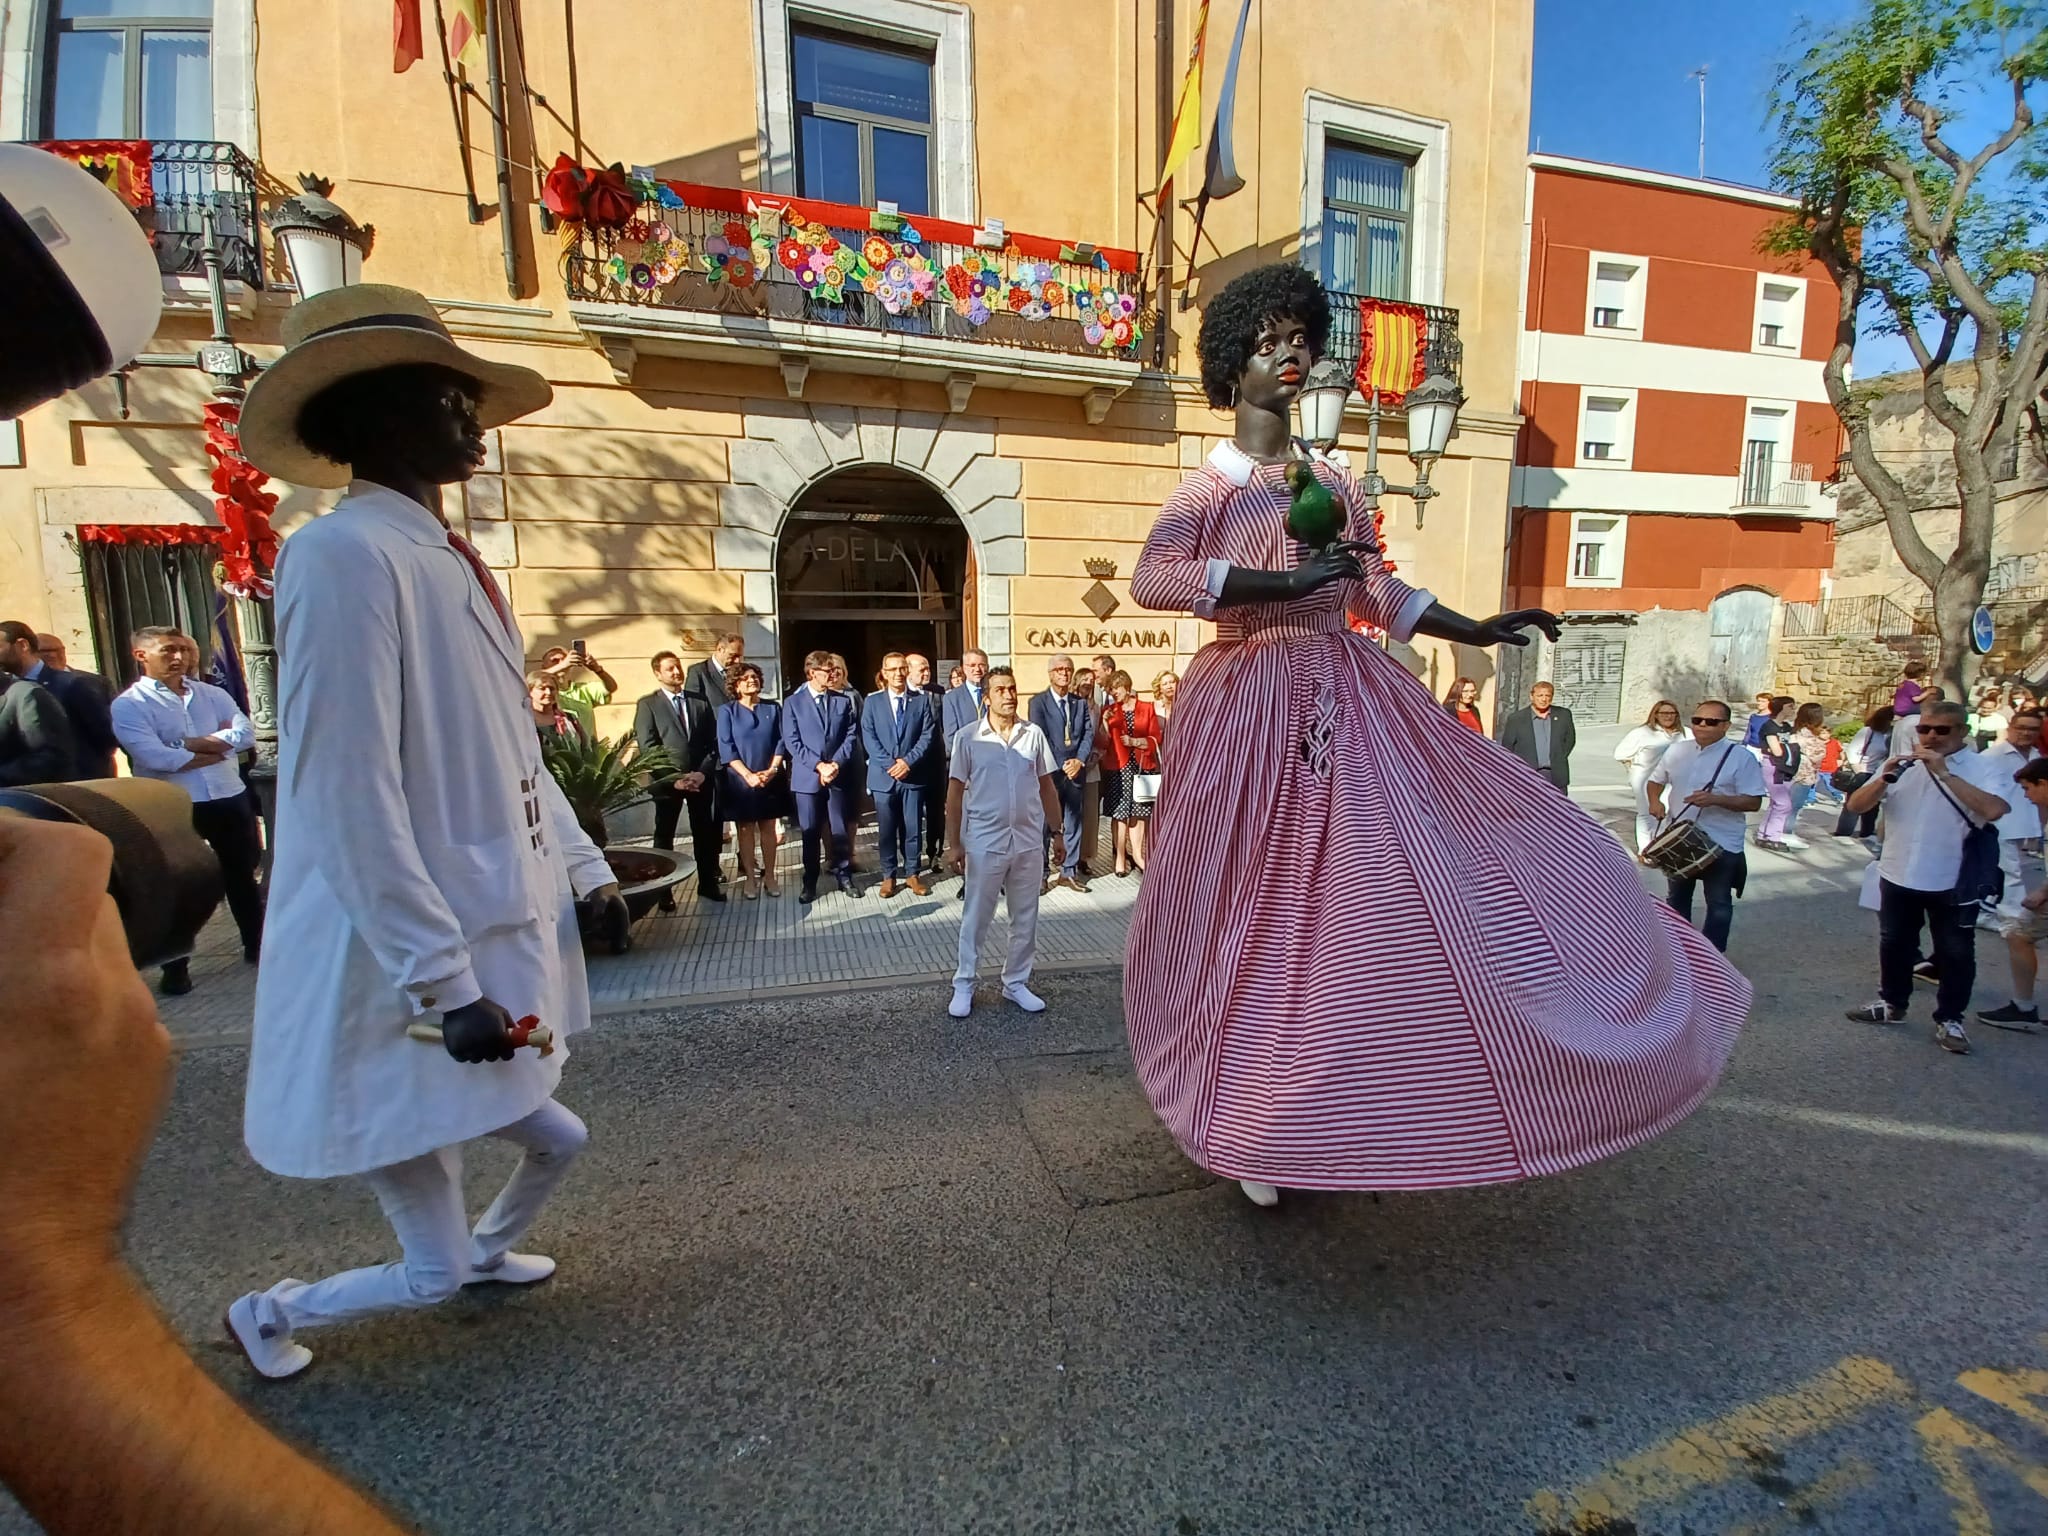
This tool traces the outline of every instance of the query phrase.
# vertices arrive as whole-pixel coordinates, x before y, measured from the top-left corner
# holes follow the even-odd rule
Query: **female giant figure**
[[[1389,573],[1348,476],[1324,463],[1315,472],[1352,510],[1349,541],[1311,552],[1288,538],[1285,466],[1293,401],[1330,328],[1326,296],[1306,271],[1282,264],[1241,275],[1205,309],[1199,340],[1204,388],[1215,407],[1235,410],[1235,434],[1181,484],[1156,523],[1132,577],[1138,604],[1215,619],[1219,634],[1186,669],[1153,825],[1152,875],[1141,890],[1129,946],[1125,1012],[1137,1069],[1150,1100],[1188,1156],[1270,1205],[1282,1186],[1327,1189],[1436,1188],[1516,1180],[1578,1167],[1648,1140],[1685,1118],[1713,1087],[1747,1010],[1751,988],[1702,937],[1644,890],[1631,858],[1610,835],[1521,762],[1452,719],[1402,665],[1347,624],[1362,617],[1402,642],[1419,633],[1467,645],[1526,644],[1526,627],[1555,632],[1556,618],[1534,610],[1474,622]]]

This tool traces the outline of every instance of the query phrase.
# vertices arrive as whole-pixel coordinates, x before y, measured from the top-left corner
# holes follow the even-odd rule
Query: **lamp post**
[[[1433,464],[1444,454],[1465,397],[1456,380],[1438,371],[1408,392],[1403,406],[1407,421],[1407,455],[1416,470],[1413,486],[1391,485],[1379,471],[1379,430],[1384,413],[1376,390],[1367,394],[1368,435],[1365,470],[1358,482],[1368,511],[1377,509],[1380,496],[1391,492],[1415,500],[1418,530],[1423,524],[1427,501],[1439,493],[1429,482]],[[1334,449],[1353,387],[1353,376],[1339,363],[1326,358],[1312,366],[1296,399],[1304,440],[1325,450]]]
[[[359,225],[326,198],[332,183],[302,173],[300,195],[287,200],[270,220],[273,236],[283,248],[301,298],[356,282],[375,231]],[[267,832],[274,810],[278,734],[274,609],[269,597],[230,595],[234,603],[257,758],[249,779]],[[209,299],[212,333],[193,355],[140,355],[136,365],[196,368],[211,378],[215,403],[239,408],[248,386],[262,365],[238,346],[231,333],[222,253],[214,207],[202,202],[200,260]],[[127,414],[126,374],[116,373],[115,382],[124,419]]]

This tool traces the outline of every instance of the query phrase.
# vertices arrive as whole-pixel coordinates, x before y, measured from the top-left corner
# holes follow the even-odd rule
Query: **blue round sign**
[[[1971,625],[1971,639],[1973,650],[1980,655],[1989,654],[1995,642],[1995,632],[1992,616],[1989,608],[1981,605],[1975,610]]]

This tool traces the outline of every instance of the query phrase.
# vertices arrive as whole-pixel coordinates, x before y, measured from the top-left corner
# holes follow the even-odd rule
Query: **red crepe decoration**
[[[579,165],[565,154],[560,154],[543,181],[542,204],[560,219],[580,221],[596,228],[621,229],[631,222],[638,211],[638,199],[628,185],[622,164],[596,170]]]
[[[74,531],[81,542],[119,546],[176,546],[220,543],[224,535],[223,529],[205,525],[171,524],[167,525],[78,525]]]
[[[278,541],[269,520],[277,505],[277,496],[266,489],[268,477],[240,455],[238,436],[239,406],[225,402],[210,402],[205,408],[206,452],[213,465],[211,481],[222,525],[223,591],[242,599],[269,598],[273,591],[271,575],[278,553]]]
[[[152,147],[149,141],[104,140],[68,140],[64,141],[41,141],[34,146],[80,166],[109,188],[131,210],[141,210],[153,206]]]

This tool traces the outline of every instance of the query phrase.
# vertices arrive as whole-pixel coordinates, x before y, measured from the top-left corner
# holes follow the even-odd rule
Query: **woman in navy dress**
[[[761,697],[764,676],[758,667],[742,660],[727,669],[727,688],[731,699],[717,711],[718,754],[723,765],[720,787],[720,818],[734,822],[736,852],[747,900],[757,899],[764,885],[771,898],[782,894],[775,875],[776,819],[786,813],[789,794],[783,754],[780,705]]]

